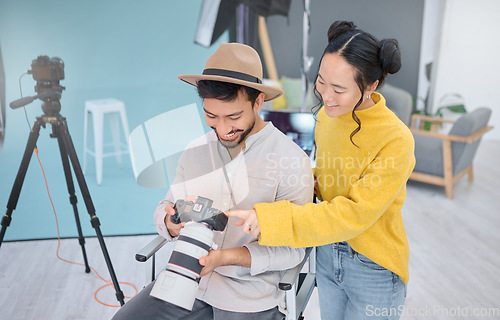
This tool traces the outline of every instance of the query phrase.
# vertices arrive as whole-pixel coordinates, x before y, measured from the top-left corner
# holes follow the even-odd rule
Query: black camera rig
[[[70,135],[66,119],[60,113],[61,108],[60,99],[62,92],[65,88],[60,85],[59,81],[64,79],[64,63],[59,57],[50,58],[41,54],[37,59],[33,60],[31,65],[32,69],[28,71],[37,82],[35,90],[38,94],[34,96],[21,98],[10,103],[10,108],[15,109],[21,107],[37,99],[43,100],[42,107],[44,115],[37,117],[31,130],[22,160],[11,191],[7,206],[7,211],[1,220],[0,241],[1,246],[7,228],[12,220],[12,215],[17,205],[29,164],[35,149],[41,127],[45,128],[47,123],[52,125],[52,132],[51,137],[57,139],[70,200],[73,210],[77,227],[79,241],[82,251],[86,273],[91,271],[87,258],[84,238],[80,223],[72,171],[73,170],[90,218],[91,225],[95,229],[112,281],[120,305],[124,305],[124,295],[119,286],[100,228],[100,222],[95,213],[95,209]]]
[[[58,115],[61,109],[60,98],[65,87],[61,86],[59,82],[60,80],[64,79],[64,64],[63,60],[57,57],[50,58],[45,55],[41,55],[37,57],[37,59],[33,60],[31,66],[33,68],[26,73],[32,74],[33,79],[37,81],[35,88],[36,96],[27,97],[19,99],[10,103],[10,108],[15,109],[21,107],[37,99],[43,100],[42,109],[46,115]]]
[[[183,222],[193,221],[202,223],[211,229],[217,231],[223,231],[229,218],[221,211],[212,207],[213,200],[199,196],[198,196],[194,202],[191,201],[177,200],[174,206],[175,215],[171,216],[171,221],[176,224]]]

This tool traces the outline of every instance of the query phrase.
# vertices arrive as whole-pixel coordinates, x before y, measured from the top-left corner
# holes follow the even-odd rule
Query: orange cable
[[[42,171],[49,199],[54,213],[58,238],[58,242],[56,254],[57,258],[64,262],[76,265],[85,266],[84,264],[71,261],[64,259],[59,256],[60,242],[60,236],[58,220],[55,208],[50,193],[44,169],[40,160],[38,150],[35,146],[34,150],[36,154],[38,161]],[[101,301],[97,297],[97,293],[102,289],[106,287],[111,286],[114,288],[112,281],[104,279],[94,268],[90,266],[90,269],[102,280],[107,283],[100,287],[95,291],[94,296],[95,300],[99,303],[106,306],[111,307],[122,307],[119,305],[113,305],[107,304]],[[138,292],[136,286],[131,283],[127,282],[119,282],[119,284],[123,284],[130,285],[135,291],[134,297]],[[133,297],[123,296],[128,299]]]

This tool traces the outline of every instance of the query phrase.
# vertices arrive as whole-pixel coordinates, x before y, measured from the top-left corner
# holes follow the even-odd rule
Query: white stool
[[[84,150],[83,171],[85,174],[87,161],[87,152],[95,157],[96,165],[96,175],[98,185],[101,185],[103,168],[102,163],[104,157],[115,155],[119,166],[121,166],[121,154],[128,154],[128,146],[126,142],[129,135],[129,130],[124,103],[115,99],[105,99],[101,100],[93,100],[85,102],[84,131]],[[114,152],[108,153],[103,153],[103,131],[104,114],[109,114],[110,126],[113,139]],[[94,133],[94,152],[88,145],[88,121],[89,113],[92,114]],[[120,141],[119,122],[121,120],[125,138],[123,143]]]

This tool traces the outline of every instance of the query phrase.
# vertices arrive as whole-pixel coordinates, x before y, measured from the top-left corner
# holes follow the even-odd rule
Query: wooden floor
[[[500,165],[500,142],[483,141],[475,159],[475,182],[470,185],[465,177],[455,185],[455,200],[447,199],[442,188],[409,181],[406,203],[403,212],[411,252],[410,265],[410,280],[406,305],[401,319],[500,319]],[[93,273],[85,274],[83,267],[68,264],[56,259],[57,240],[5,242],[0,249],[0,319],[109,319],[118,309],[99,304],[94,298],[95,291],[105,283]],[[138,287],[143,286],[145,274],[144,266],[134,260],[134,253],[154,236],[106,237],[105,241],[119,281],[131,282]],[[109,275],[97,238],[90,238],[85,241],[90,263],[104,278],[109,279]],[[61,240],[60,256],[73,261],[82,261],[82,255],[77,239]],[[306,310],[305,319],[320,319],[316,292]],[[113,288],[107,287],[98,292],[97,297],[108,304],[117,304]],[[121,288],[127,296],[133,294],[133,288],[122,283]]]

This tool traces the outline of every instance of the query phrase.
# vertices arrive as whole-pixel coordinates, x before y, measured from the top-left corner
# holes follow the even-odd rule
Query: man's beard
[[[218,139],[224,147],[232,149],[238,147],[243,140],[244,140],[253,129],[255,125],[255,120],[254,120],[251,126],[246,130],[237,129],[230,132],[231,133],[235,132],[233,133],[243,132],[240,137],[237,141],[228,141],[220,138],[219,134],[216,130],[216,129],[212,127],[212,128],[216,133]]]

